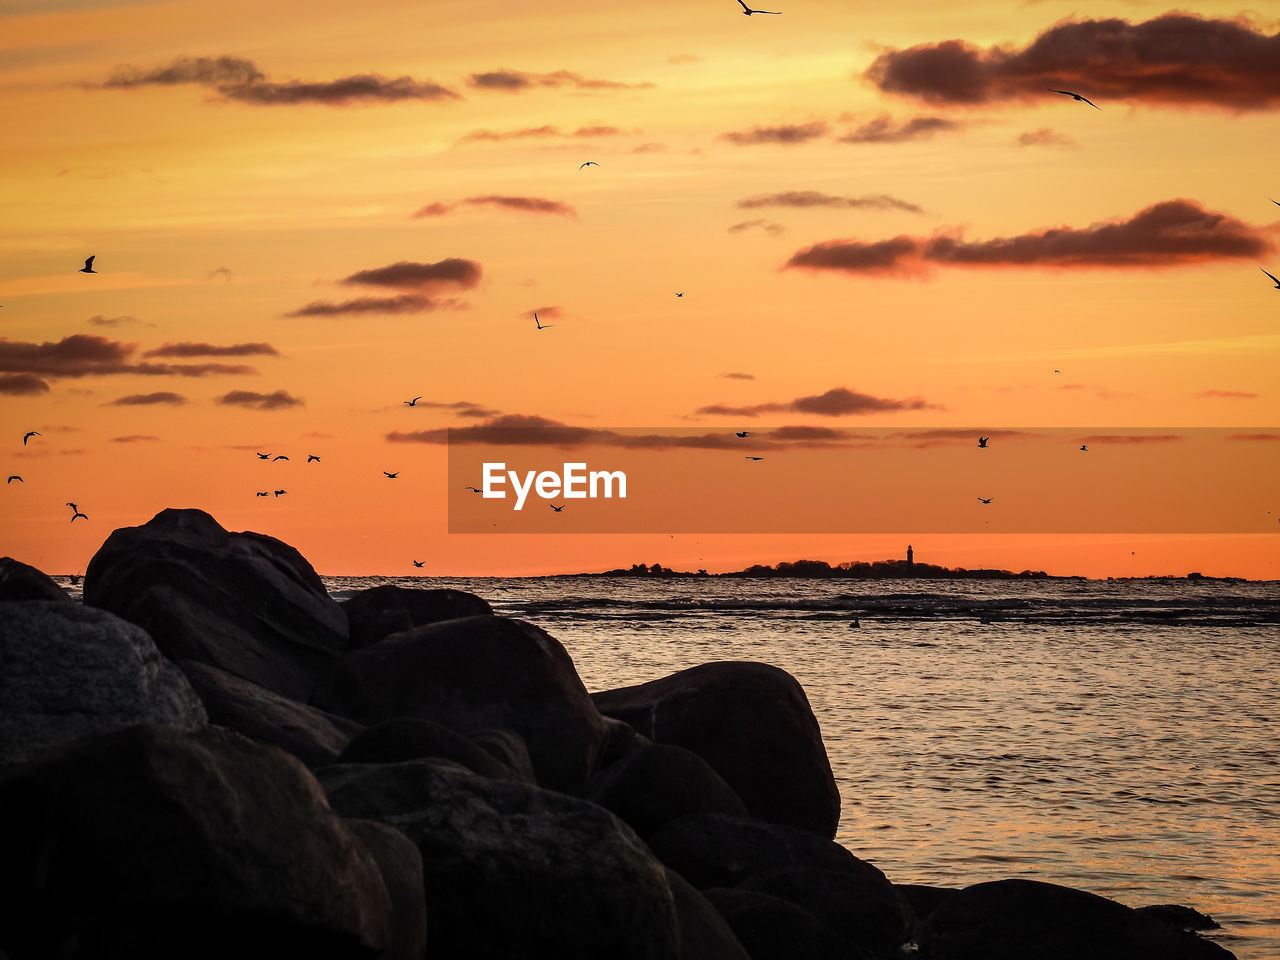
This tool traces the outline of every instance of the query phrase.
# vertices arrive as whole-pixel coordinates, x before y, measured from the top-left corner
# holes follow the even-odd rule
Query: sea
[[[448,579],[325,578],[335,599],[382,583],[467,590],[488,600],[498,613],[536,623],[564,644],[590,692],[636,684],[710,661],[759,660],[785,669],[801,682],[818,721],[843,801],[837,841],[897,882],[957,887],[1014,876],[1080,888],[1131,905],[1182,904],[1210,914],[1222,927],[1207,934],[1243,960],[1280,960],[1280,584],[1213,580],[863,580],[594,577]]]

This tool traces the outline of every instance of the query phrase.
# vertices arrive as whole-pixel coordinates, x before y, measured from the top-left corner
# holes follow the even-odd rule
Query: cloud
[[[638,89],[654,87],[652,83],[630,83],[586,78],[567,69],[544,74],[537,74],[501,68],[495,71],[473,74],[468,79],[467,84],[474,88],[514,93],[535,88],[558,88],[568,86],[584,90],[621,89]]]
[[[1256,399],[1261,396],[1255,393],[1227,390],[1222,390],[1212,389],[1198,392],[1195,396],[1206,398],[1241,399]]]
[[[1107,100],[1131,100],[1158,106],[1209,107],[1234,111],[1275,109],[1280,103],[1280,34],[1267,35],[1256,30],[1245,18],[1213,19],[1182,13],[1167,13],[1139,24],[1113,18],[1062,22],[1048,28],[1023,49],[998,46],[983,49],[955,39],[886,52],[875,60],[864,76],[881,90],[936,103],[976,105],[1001,101],[1046,99],[1050,89],[1074,90],[1105,106]]]
[[[1079,438],[1079,442],[1085,444],[1110,445],[1132,445],[1157,444],[1181,441],[1183,437],[1179,435],[1169,434],[1122,434],[1118,435],[1095,435]]]
[[[1019,146],[1075,146],[1075,141],[1063,134],[1050,128],[1040,128],[1033,131],[1026,131],[1019,135],[1016,141]]]
[[[666,144],[659,142],[647,142],[633,147],[631,152],[639,154],[661,152],[665,151],[667,148]]]
[[[218,267],[208,273],[207,278],[211,280],[216,278],[220,278],[228,282],[232,280],[233,274],[229,268],[225,267]]]
[[[457,94],[432,81],[420,81],[408,76],[389,78],[374,73],[352,75],[326,81],[268,81],[265,74],[251,60],[229,56],[214,57],[178,57],[170,65],[145,70],[130,66],[117,68],[101,86],[105,88],[125,89],[160,85],[193,84],[213,88],[223,99],[258,105],[284,105],[315,103],[333,106],[411,100],[428,101],[459,98]]]
[[[141,435],[135,434],[131,435],[120,436],[111,438],[111,442],[122,443],[147,442],[155,442],[160,440],[159,436],[151,435]]]
[[[0,395],[17,396],[26,396],[43,394],[50,390],[49,385],[41,378],[32,374],[24,373],[10,374],[0,374]]]
[[[1280,434],[1274,433],[1249,433],[1247,434],[1236,434],[1230,435],[1227,439],[1232,441],[1245,442],[1280,442]]]
[[[118,406],[166,405],[181,405],[187,402],[185,397],[177,393],[161,391],[145,394],[135,394],[123,396],[106,404]]]
[[[526,319],[533,319],[534,314],[536,313],[545,318],[554,319],[564,316],[564,310],[560,306],[554,305],[546,305],[525,312],[522,316]]]
[[[934,134],[962,129],[964,124],[958,121],[934,116],[918,116],[902,121],[896,121],[887,115],[882,115],[837,138],[840,143],[893,143],[932,138]]]
[[[720,138],[739,145],[776,144],[791,145],[803,143],[825,135],[829,130],[829,124],[821,121],[815,121],[803,124],[788,124],[772,127],[755,127],[748,131],[732,131],[721,134]]]
[[[794,412],[836,417],[903,410],[938,409],[936,405],[917,397],[900,400],[880,398],[838,387],[829,390],[821,394],[799,397],[789,401],[735,406],[723,404],[715,404],[698,408],[696,415],[753,417],[768,413]]]
[[[144,352],[143,357],[179,357],[220,356],[279,355],[275,348],[268,343],[244,343],[224,346],[220,346],[199,342],[180,342],[176,343],[166,343],[161,346]]]
[[[439,309],[464,309],[466,304],[452,298],[439,299],[436,294],[451,289],[470,289],[477,285],[482,275],[482,266],[477,262],[461,258],[448,258],[432,263],[402,261],[383,267],[359,271],[342,279],[342,284],[380,286],[409,291],[393,296],[365,296],[342,301],[315,301],[285,315],[291,317],[314,316],[334,316],[373,313],[393,314],[430,312]]]
[[[486,205],[522,212],[559,215],[571,218],[577,218],[576,209],[571,205],[558,201],[535,197],[496,195],[483,195],[470,197],[451,203],[436,202],[422,207],[413,214],[411,218],[419,218],[441,216],[449,213],[462,204],[475,206]]]
[[[550,125],[509,131],[495,131],[484,129],[474,130],[462,137],[458,142],[479,141],[503,141],[513,139],[548,138],[589,138],[619,135],[623,132],[620,128],[606,125],[580,127],[571,132],[563,132],[557,127]]]
[[[727,228],[727,232],[734,233],[742,232],[754,228],[759,228],[772,235],[779,235],[786,230],[781,224],[763,219],[753,219],[755,220],[743,221],[732,225]]]
[[[978,434],[997,441],[1040,437],[1044,435],[1038,433],[1014,429],[987,429],[976,431],[970,428],[936,428],[905,431],[889,434],[887,439],[910,441],[908,445],[918,449],[925,449],[943,446],[975,445]]]
[[[0,373],[27,373],[53,377],[77,377],[99,375],[124,374],[201,376],[209,374],[241,374],[257,372],[251,367],[240,365],[211,364],[183,365],[129,362],[138,345],[112,341],[100,336],[75,334],[56,342],[32,343],[10,341],[0,337]]]
[[[92,325],[99,326],[114,327],[126,324],[131,324],[137,322],[133,316],[125,315],[114,317],[108,317],[101,315],[94,315],[88,319],[88,323]]]
[[[756,378],[754,374],[739,372],[728,372],[718,375],[722,378],[741,380],[755,380]]]
[[[300,398],[294,397],[283,390],[278,390],[268,394],[250,391],[236,390],[215,399],[220,405],[231,405],[260,410],[274,410],[303,405],[304,401]]]
[[[923,209],[916,204],[884,194],[876,194],[851,197],[831,195],[809,190],[757,195],[741,199],[736,203],[739,208],[750,209],[764,207],[780,207],[797,208],[830,207],[884,210],[893,209],[922,214]]]
[[[965,241],[958,231],[926,237],[899,236],[883,241],[829,240],[796,252],[784,267],[872,274],[919,274],[929,265],[972,267],[1128,268],[1161,268],[1226,259],[1253,258],[1273,249],[1273,243],[1264,232],[1225,214],[1206,210],[1193,200],[1178,199],[1154,204],[1126,220],[1111,220],[1083,228],[1059,227],[985,241]]]

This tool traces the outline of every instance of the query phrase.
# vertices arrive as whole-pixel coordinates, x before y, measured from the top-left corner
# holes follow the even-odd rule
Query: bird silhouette
[[[411,407],[416,406],[417,401],[421,399],[421,395],[407,401],[403,401],[404,405],[411,406]]]
[[[994,498],[987,498],[977,497],[984,504],[990,504]]]
[[[579,170],[581,170],[587,166],[595,165],[593,166],[599,166],[599,164],[593,161],[588,161],[580,164]]]
[[[481,489],[477,488],[473,486],[468,486],[464,488],[475,493],[482,493]]]
[[[18,475],[10,475],[5,483],[11,483],[16,480],[19,482],[24,482],[23,478]]]
[[[72,502],[68,502],[64,505],[71,507],[74,511],[78,511],[78,505]]]
[[[1079,449],[1083,452],[1087,452],[1088,450],[1087,444],[1082,444]]]
[[[424,562],[420,561],[413,560],[412,562],[415,567],[420,568],[424,567]]]
[[[1270,273],[1264,269],[1260,268],[1273,282],[1276,289],[1280,289],[1280,279]]]
[[[260,460],[270,460],[270,453],[265,453],[257,452],[256,455]]]
[[[744,14],[748,16],[758,13],[765,14],[780,15],[780,12],[757,10],[748,7],[743,0],[737,0],[743,8]]]
[[[1280,201],[1275,201],[1274,199],[1268,198],[1272,200],[1270,201],[1277,205],[1280,205]]]
[[[678,292],[675,294],[677,298],[683,298],[684,294],[683,292]]]
[[[266,497],[270,496],[270,491],[265,491],[263,492],[256,492],[255,495],[257,497]]]
[[[318,462],[322,459],[318,456],[314,455],[308,455],[307,461],[308,463],[314,461]]]
[[[75,519],[80,518],[88,519],[87,515],[79,512],[78,507],[73,506],[73,515],[70,522],[73,523]]]
[[[747,431],[741,431],[739,432],[735,432],[735,435],[740,438],[746,438],[751,434]]]
[[[23,440],[23,445],[26,446],[28,439],[34,436],[38,437],[42,435],[35,431],[29,431],[24,435]]]
[[[272,458],[272,462],[282,460],[286,460],[286,461],[290,459],[287,455],[279,455]]]
[[[549,504],[550,508],[554,511],[558,513],[563,511],[563,510],[567,504],[563,504],[558,507],[553,504]]]
[[[990,437],[981,437],[981,435],[978,439],[978,448],[987,448]]]
[[[765,458],[756,456],[747,456],[744,458],[753,461],[761,461]]]
[[[543,325],[541,324],[536,312],[532,315],[534,316],[536,327],[539,330],[546,329],[555,325]]]
[[[274,497],[278,498],[279,496],[287,493],[287,490],[282,489],[274,490]]]
[[[1061,90],[1051,90],[1050,92],[1071,96],[1075,101],[1079,101],[1087,103],[1097,109],[1101,110],[1095,103],[1080,95],[1069,91]]]
[[[1056,367],[1053,372],[1056,374],[1060,374],[1061,373],[1060,369],[1056,369]]]
[[[96,273],[92,266],[95,259],[96,255],[91,255],[85,260],[84,265],[78,272],[91,273]]]
[[[398,471],[394,473],[390,472],[383,471],[384,475],[389,478],[393,478],[393,479],[398,477]]]

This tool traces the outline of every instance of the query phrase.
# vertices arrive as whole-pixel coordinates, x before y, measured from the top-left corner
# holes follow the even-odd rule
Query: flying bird
[[[1083,452],[1087,452],[1088,450],[1087,444],[1082,444],[1079,449]]]
[[[75,519],[80,518],[88,519],[87,515],[83,514],[76,510],[73,514],[70,522],[73,523]]]
[[[274,490],[274,495],[277,499],[280,495],[288,493],[283,489]]]
[[[580,170],[588,166],[594,165],[595,166],[599,166],[599,164],[593,161],[587,161],[580,165]]]
[[[978,439],[978,448],[987,448],[990,437],[981,437],[981,435]]]
[[[555,325],[543,325],[541,324],[536,312],[532,315],[534,316],[536,326],[538,330],[546,329]]]
[[[322,459],[316,455],[308,455],[307,461],[308,463],[314,461],[318,462]]]
[[[984,504],[990,504],[994,498],[987,498],[977,497]]]
[[[269,490],[264,492],[256,492],[255,495],[257,497],[266,497],[270,496]]]
[[[1279,279],[1264,269],[1262,271],[1272,280],[1274,284],[1276,289],[1280,289],[1280,279]]]
[[[72,507],[73,511],[78,511],[78,505],[72,502],[67,502],[65,505]]]
[[[757,10],[749,8],[743,0],[737,0],[743,8],[744,15],[749,16],[756,13],[765,14],[780,15],[781,12]]]
[[[1060,374],[1061,373],[1060,369],[1055,368],[1053,372],[1056,374]]]
[[[1280,205],[1280,201],[1275,201],[1274,199],[1268,198],[1275,204]]]
[[[10,475],[5,483],[11,483],[16,480],[19,482],[24,482],[23,478],[18,475]]]
[[[675,294],[677,298],[683,298],[684,294],[683,292],[678,292]]]
[[[404,405],[411,406],[411,407],[416,406],[417,401],[421,399],[421,395],[407,401],[403,401]]]
[[[558,513],[563,511],[563,510],[567,504],[563,504],[558,507],[553,504],[549,504],[550,508],[554,511]]]
[[[256,456],[261,460],[270,460],[270,454],[266,453],[256,452]]]
[[[765,458],[756,456],[747,456],[744,458],[753,461],[761,461]]]
[[[1080,95],[1069,91],[1061,90],[1051,90],[1050,92],[1071,96],[1075,101],[1079,101],[1087,103],[1097,109],[1101,110],[1095,103]]]
[[[272,459],[272,463],[273,462],[281,460],[286,460],[286,461],[290,459],[287,455],[278,455]]]
[[[482,493],[481,489],[477,488],[473,486],[468,486],[464,489],[477,493]]]
[[[35,431],[29,431],[24,435],[23,440],[23,445],[26,446],[29,438],[34,436],[38,437],[42,435]]]
[[[393,478],[393,479],[398,477],[398,471],[394,473],[390,472],[383,471],[384,475],[389,478]]]
[[[424,562],[420,561],[413,560],[412,562],[415,567],[420,568],[424,567]]]
[[[96,255],[92,255],[85,260],[84,267],[77,272],[92,273],[98,272],[93,269],[93,265]]]
[[[746,438],[751,434],[747,431],[741,431],[739,432],[735,432],[735,435],[740,438]]]

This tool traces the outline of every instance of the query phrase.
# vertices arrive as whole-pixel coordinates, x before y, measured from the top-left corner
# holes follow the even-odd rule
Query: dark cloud
[[[478,284],[482,274],[482,266],[477,262],[460,258],[449,258],[433,263],[402,261],[383,267],[359,271],[342,279],[343,284],[380,286],[412,291],[393,296],[376,297],[368,296],[341,301],[314,301],[286,315],[291,317],[356,315],[374,313],[390,314],[431,312],[440,309],[463,309],[466,305],[453,298],[438,299],[435,294],[451,289],[470,289]]]
[[[828,123],[820,121],[815,121],[803,124],[788,124],[772,127],[755,127],[748,131],[732,131],[721,134],[720,138],[739,145],[775,144],[792,145],[806,142],[823,136],[830,130]]]
[[[1168,434],[1121,434],[1117,435],[1095,435],[1079,438],[1079,442],[1083,444],[1110,445],[1134,445],[1167,443],[1180,441],[1184,438],[1180,435]]]
[[[1063,134],[1050,128],[1040,128],[1033,131],[1026,131],[1019,135],[1016,141],[1020,146],[1075,146],[1075,141]]]
[[[754,374],[739,372],[728,372],[718,375],[722,378],[741,380],[755,380],[756,378]]]
[[[779,235],[786,230],[781,224],[763,219],[753,219],[755,220],[743,221],[732,225],[727,228],[727,232],[734,233],[742,232],[754,228],[758,228],[763,230],[772,235]]]
[[[558,88],[567,86],[585,90],[628,89],[653,88],[653,83],[630,83],[586,78],[571,71],[563,70],[545,74],[530,73],[502,68],[495,71],[473,74],[468,79],[468,85],[474,88],[514,93],[537,88]]]
[[[26,396],[43,394],[50,390],[49,385],[41,378],[32,374],[24,373],[16,374],[0,374],[0,395],[17,396]]]
[[[941,446],[968,446],[975,445],[979,434],[998,441],[1040,437],[1044,434],[1012,429],[985,429],[978,431],[968,428],[932,428],[897,432],[888,435],[887,439],[908,441],[907,445],[920,449],[926,449]]]
[[[161,346],[144,352],[143,357],[176,357],[265,355],[278,356],[276,349],[267,342],[245,343],[222,346],[199,342],[180,342],[176,343],[166,343]]]
[[[131,435],[120,436],[111,438],[111,442],[122,443],[149,442],[155,442],[160,440],[159,436],[151,435],[141,435],[135,434]]]
[[[764,207],[779,207],[798,208],[829,207],[884,210],[891,209],[917,213],[922,213],[924,209],[916,204],[883,194],[876,194],[851,197],[832,195],[810,190],[758,195],[741,199],[736,203],[739,208],[750,209]]]
[[[534,197],[496,195],[473,196],[453,203],[436,202],[422,207],[413,214],[412,218],[421,218],[445,215],[463,204],[475,206],[489,205],[520,212],[559,215],[576,219],[577,213],[574,207],[563,202]]]
[[[225,267],[218,267],[208,273],[207,277],[211,280],[217,278],[221,278],[227,282],[231,281],[233,274],[229,268]]]
[[[1280,434],[1274,433],[1249,433],[1245,434],[1233,434],[1227,438],[1232,441],[1245,442],[1280,442]]]
[[[696,415],[707,415],[753,417],[768,413],[805,413],[833,417],[904,410],[935,409],[939,407],[918,397],[899,400],[874,397],[841,387],[831,389],[821,394],[799,397],[789,401],[735,406],[723,404],[704,406],[696,411]]]
[[[431,312],[438,309],[455,309],[460,307],[459,301],[451,299],[439,300],[411,294],[389,297],[361,297],[340,301],[314,301],[284,316],[291,317],[357,315],[362,314],[391,314]]]
[[[467,134],[457,142],[478,141],[503,141],[513,139],[548,138],[587,138],[620,135],[623,131],[618,127],[603,125],[580,127],[571,132],[565,132],[552,125],[544,125],[539,127],[526,128],[510,131],[495,131],[484,129],[475,130]]]
[[[88,375],[130,372],[132,368],[128,361],[136,345],[113,341],[101,336],[74,334],[56,342],[32,343],[10,341],[6,338],[0,338],[0,373],[30,373],[51,376],[79,377]]]
[[[546,318],[555,319],[564,316],[564,311],[560,306],[554,305],[546,305],[525,312],[522,316],[527,319],[532,319],[536,312],[540,318]]]
[[[1257,399],[1261,395],[1254,393],[1229,390],[1224,390],[1213,389],[1199,392],[1195,396],[1207,398],[1242,399]]]
[[[125,315],[114,317],[108,317],[101,315],[94,315],[87,320],[90,325],[112,327],[133,323],[137,322],[133,316]]]
[[[185,397],[177,393],[160,391],[146,394],[137,394],[122,396],[106,405],[127,406],[158,405],[181,405],[187,402]]]
[[[1267,35],[1254,28],[1246,19],[1211,19],[1183,13],[1167,13],[1139,24],[1113,18],[1058,23],[1041,34],[1023,49],[997,46],[984,49],[954,39],[883,53],[864,76],[882,90],[937,103],[975,105],[999,101],[1049,98],[1051,89],[1075,90],[1104,106],[1107,100],[1132,100],[1154,105],[1217,107],[1234,111],[1273,109],[1280,105],[1280,34]]]
[[[251,60],[231,56],[209,57],[184,57],[177,57],[169,66],[144,70],[130,66],[118,67],[101,86],[115,88],[125,88],[154,85],[195,84],[213,86],[250,84],[264,80],[265,76]]]
[[[936,133],[958,130],[965,126],[961,122],[945,118],[932,116],[917,116],[907,120],[898,121],[887,115],[882,115],[837,138],[840,143],[894,143],[931,138]]]
[[[1083,228],[1058,227],[1010,237],[968,243],[957,233],[922,237],[900,236],[884,241],[834,240],[821,242],[794,254],[785,266],[852,273],[919,274],[927,265],[982,267],[1127,268],[1159,268],[1224,259],[1253,258],[1274,249],[1266,233],[1225,214],[1208,211],[1192,200],[1178,199],[1152,205],[1128,219],[1099,223]]]
[[[303,399],[292,396],[282,389],[269,394],[250,391],[236,390],[216,398],[216,402],[223,405],[231,405],[260,410],[274,410],[303,405]]]

